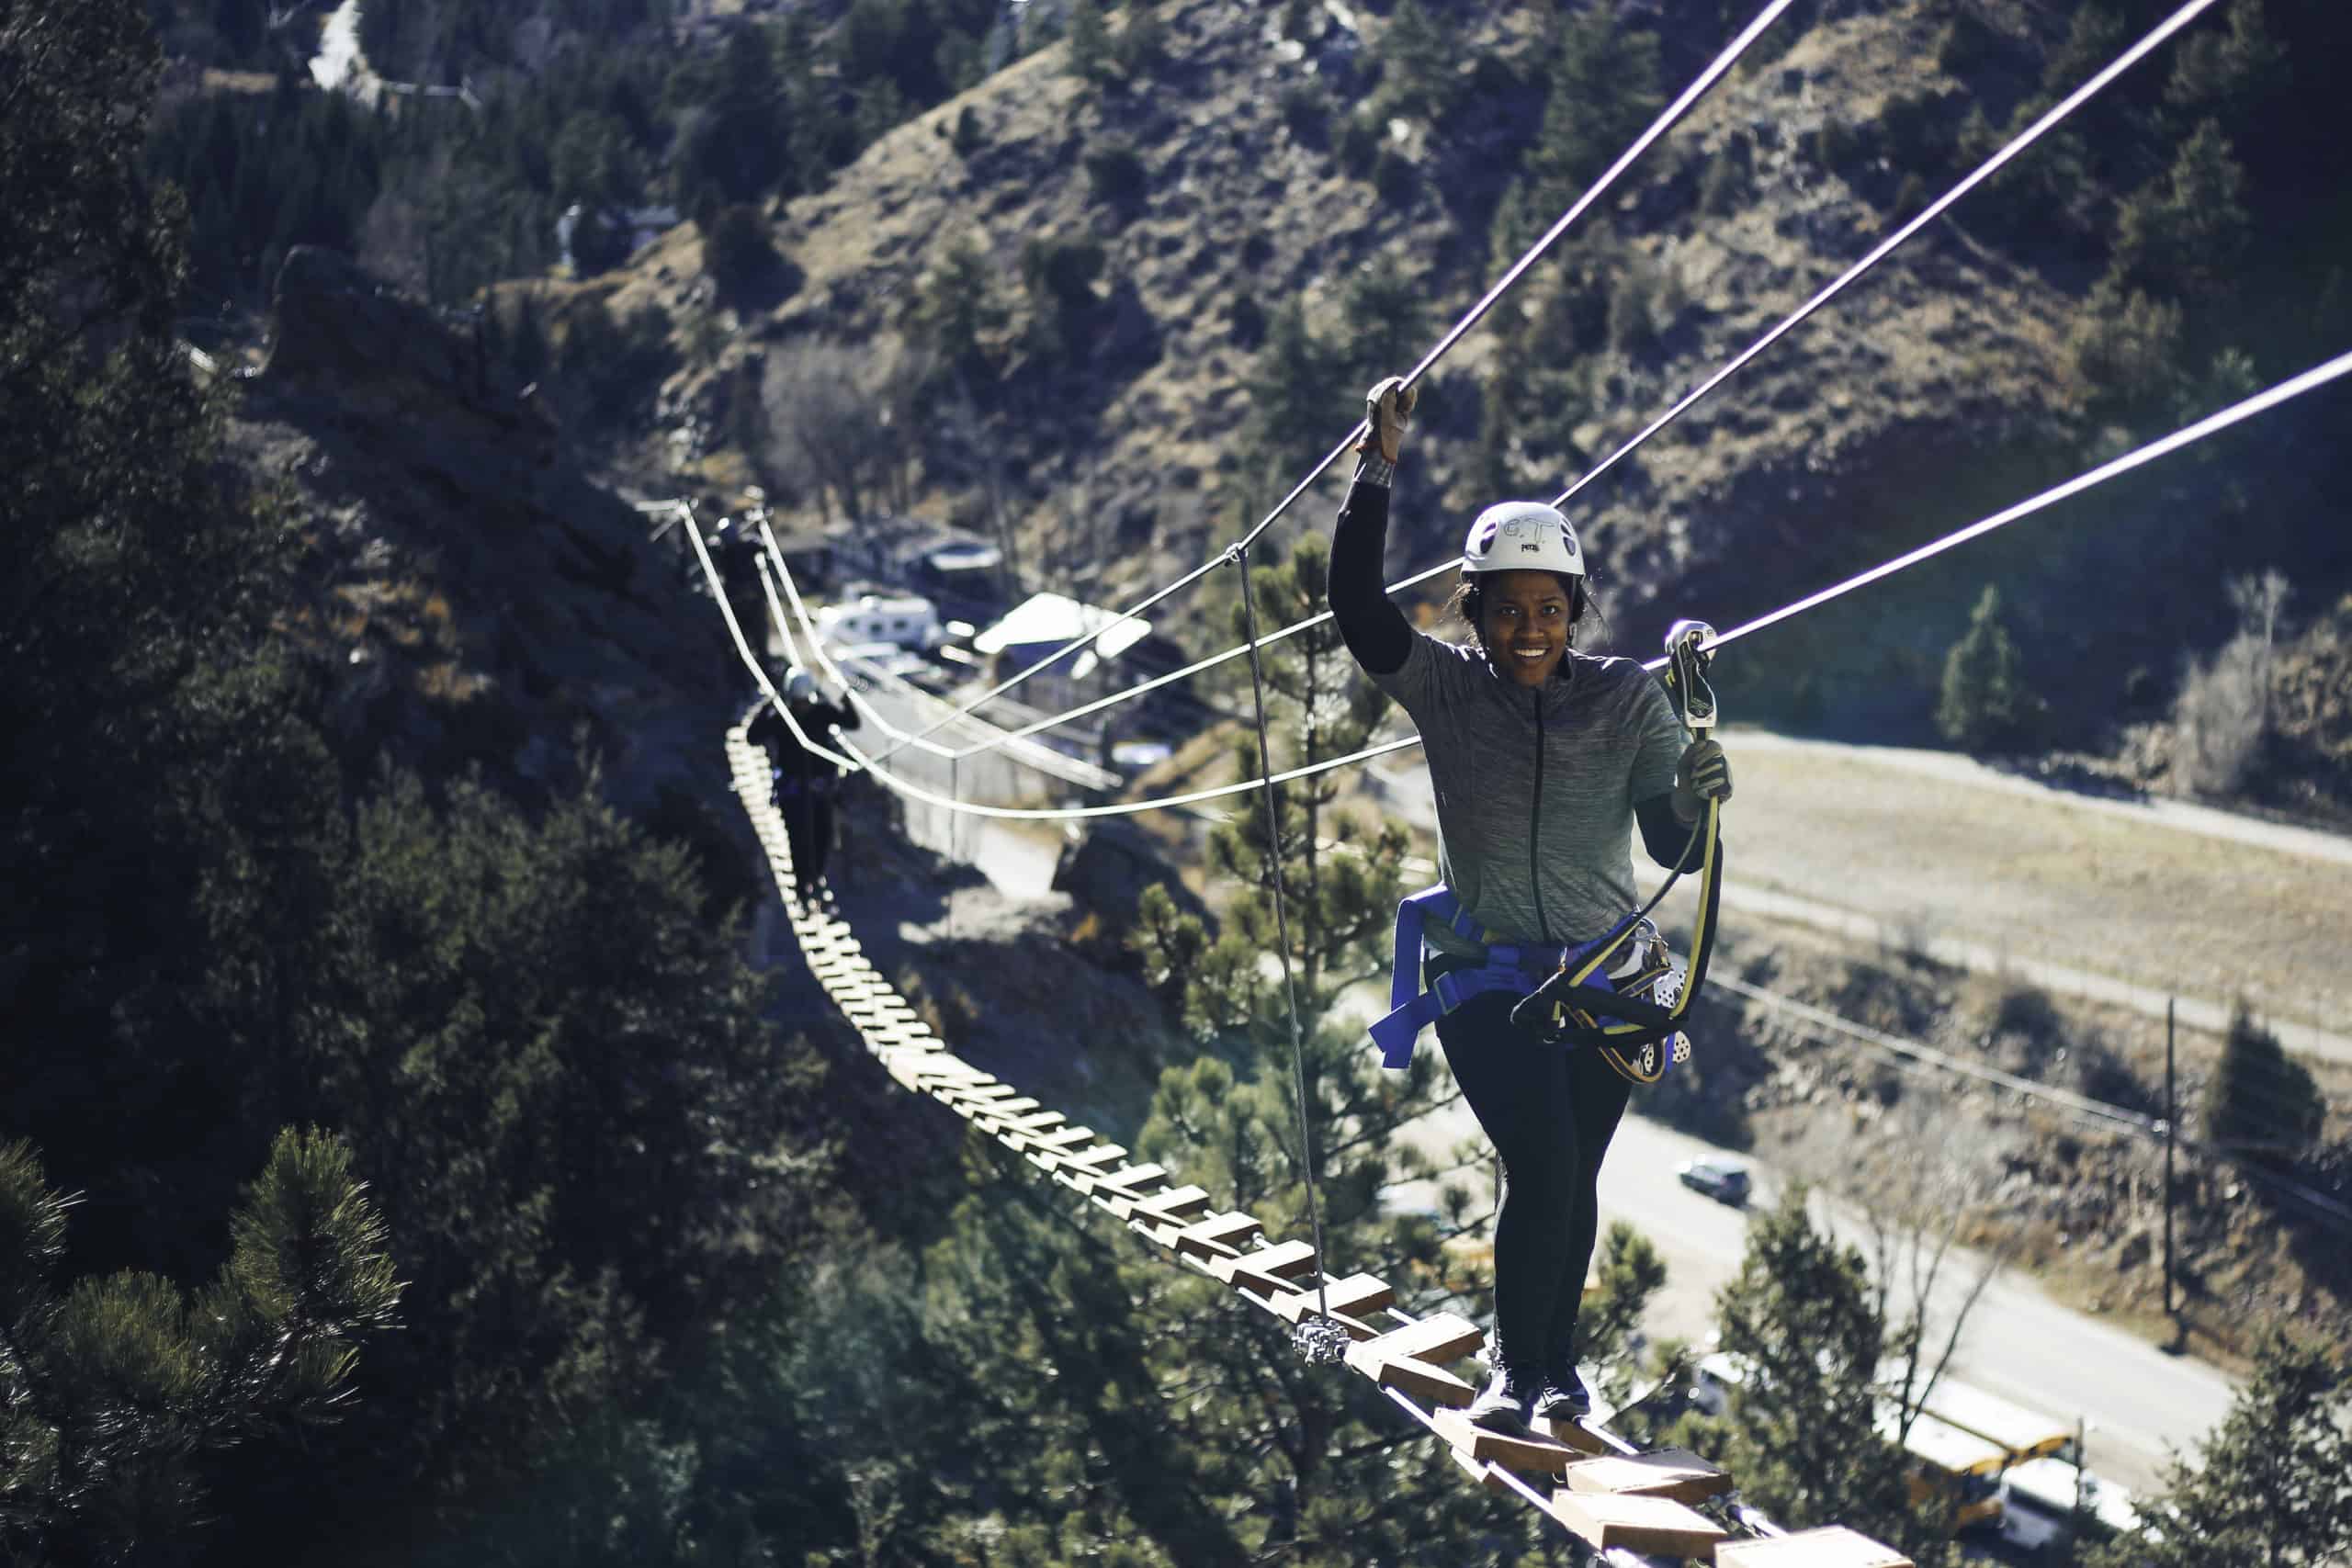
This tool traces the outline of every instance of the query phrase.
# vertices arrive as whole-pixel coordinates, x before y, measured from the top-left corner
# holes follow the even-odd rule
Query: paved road
[[[2089,1419],[2091,1468],[2139,1493],[2155,1488],[2169,1447],[2189,1451],[2227,1412],[2233,1386],[2226,1375],[2198,1360],[2170,1357],[2114,1326],[2055,1303],[2022,1275],[1996,1278],[1972,1316],[1954,1370],[1969,1382],[2060,1420]],[[1628,1219],[1657,1247],[1669,1269],[1668,1282],[1650,1317],[1649,1330],[1702,1343],[1713,1325],[1713,1296],[1737,1271],[1746,1245],[1747,1214],[1683,1188],[1672,1174],[1680,1160],[1720,1151],[1695,1138],[1633,1115],[1622,1126],[1601,1177],[1603,1220]],[[1438,1156],[1476,1134],[1475,1120],[1458,1104],[1414,1130],[1413,1142]],[[1931,1321],[1948,1324],[1950,1304],[1973,1271],[1948,1264],[1944,1286],[1935,1294]],[[1758,1206],[1778,1201],[1780,1181],[1770,1168],[1750,1160],[1757,1172]],[[1434,1190],[1418,1186],[1397,1190],[1393,1201],[1408,1205],[1434,1203]],[[1830,1210],[1831,1225],[1858,1245],[1861,1237],[1850,1215]]]

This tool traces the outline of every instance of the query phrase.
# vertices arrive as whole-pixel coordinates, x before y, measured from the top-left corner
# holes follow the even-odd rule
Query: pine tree
[[[1532,206],[1542,215],[1564,209],[1597,178],[1645,126],[1665,101],[1659,88],[1659,40],[1656,32],[1623,26],[1614,7],[1596,5],[1563,21],[1558,62],[1549,75],[1551,87],[1543,127],[1526,162]]]
[[[192,1300],[159,1275],[130,1271],[77,1280],[61,1292],[53,1278],[64,1256],[68,1200],[47,1187],[37,1153],[25,1142],[0,1145],[0,1452],[8,1458],[0,1491],[0,1558],[28,1562],[111,1561],[185,1550],[204,1512],[198,1455],[229,1447],[266,1426],[328,1418],[351,1387],[360,1340],[390,1325],[401,1296],[382,1221],[351,1172],[351,1152],[331,1134],[288,1130],[280,1134],[249,1198],[232,1218],[232,1254],[213,1281]]]
[[[1110,46],[1107,29],[1098,0],[1071,0],[1068,17],[1068,52],[1066,67],[1069,73],[1093,85],[1101,85],[1109,72]]]
[[[1969,628],[1947,653],[1936,720],[1939,732],[1951,742],[1971,751],[1987,749],[2018,739],[2030,707],[2020,677],[2018,653],[2002,619],[1998,587],[1987,584],[1972,615]]]
[[[1910,1515],[1902,1450],[1883,1436],[1874,1382],[1884,1333],[1863,1255],[1814,1226],[1807,1190],[1797,1184],[1774,1209],[1751,1220],[1740,1274],[1717,1295],[1722,1350],[1738,1359],[1744,1373],[1721,1422],[1692,1418],[1682,1434],[1739,1477],[1745,1497],[1792,1527],[1836,1521],[1902,1544],[1919,1533]]]
[[[2204,1109],[2206,1137],[2216,1145],[2245,1150],[2270,1163],[2290,1163],[2320,1134],[2327,1106],[2309,1071],[2287,1056],[2277,1036],[2257,1023],[2243,1001],[2233,1009],[2221,1059],[2206,1091]]]
[[[2208,118],[2182,146],[2167,175],[2123,201],[2118,211],[2117,238],[2108,276],[2125,288],[2142,288],[2158,297],[2195,300],[2213,298],[2234,281],[2237,266],[2251,241],[2251,220],[2242,199],[2245,175],[2218,122]]]
[[[2200,1447],[2199,1461],[2175,1461],[2162,1504],[2142,1508],[2143,1529],[2111,1544],[2090,1559],[2099,1568],[2200,1568],[2211,1563],[2337,1564],[2352,1559],[2352,1402],[2347,1402],[2346,1371],[2337,1354],[2274,1330],[2257,1349],[2253,1378],[2238,1392],[2228,1415]]]
[[[1450,105],[1454,93],[1454,50],[1418,0],[1398,0],[1376,45],[1384,73],[1378,103],[1382,116],[1405,115],[1430,118],[1442,117]]]

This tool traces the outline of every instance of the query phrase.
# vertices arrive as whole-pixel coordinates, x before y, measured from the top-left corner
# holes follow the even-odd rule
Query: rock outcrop
[[[334,688],[331,713],[348,739],[429,773],[477,762],[539,788],[560,786],[593,761],[621,800],[650,800],[666,782],[695,791],[708,785],[707,747],[742,682],[708,605],[680,569],[677,553],[648,542],[657,522],[586,478],[537,388],[514,386],[488,363],[472,321],[404,299],[334,253],[298,247],[279,276],[267,361],[245,380],[231,438],[264,474],[282,479],[310,550],[304,564],[317,584],[311,624],[293,629],[318,653]]]

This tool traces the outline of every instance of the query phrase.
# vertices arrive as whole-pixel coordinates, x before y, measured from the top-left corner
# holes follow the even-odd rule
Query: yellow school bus
[[[2012,1466],[2050,1456],[2074,1459],[2075,1431],[2073,1427],[1970,1385],[1945,1379],[1937,1382],[1924,1403],[1925,1413],[2001,1447]]]
[[[1954,1533],[1982,1526],[1997,1526],[2005,1510],[1998,1480],[2008,1461],[2006,1451],[1997,1445],[1924,1412],[1915,1417],[1900,1441],[1910,1461],[1909,1490],[1913,1504],[1939,1501],[1950,1509]],[[1878,1425],[1890,1440],[1894,1439],[1899,1423],[1893,1408],[1882,1405]]]

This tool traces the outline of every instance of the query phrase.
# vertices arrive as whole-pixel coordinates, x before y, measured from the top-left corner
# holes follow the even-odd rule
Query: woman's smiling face
[[[1538,570],[1508,570],[1483,575],[1479,584],[1481,605],[1480,639],[1494,665],[1506,678],[1522,686],[1538,687],[1554,675],[1567,650],[1573,606],[1569,583],[1557,573]]]

